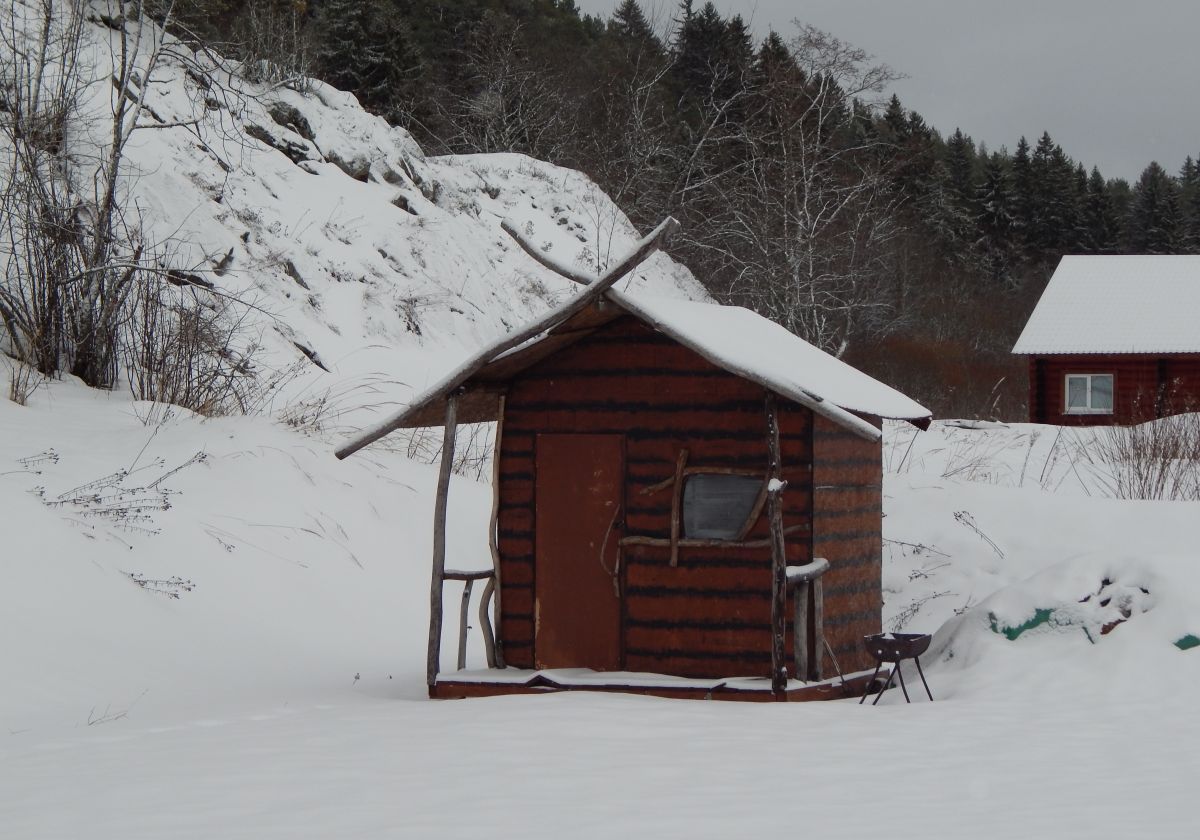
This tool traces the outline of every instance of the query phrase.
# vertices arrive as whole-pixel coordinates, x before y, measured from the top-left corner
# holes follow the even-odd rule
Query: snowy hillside
[[[885,626],[937,633],[925,667],[936,702],[905,703],[893,690],[875,707],[848,702],[789,704],[704,703],[617,695],[562,695],[437,702],[425,699],[424,668],[434,467],[406,456],[417,444],[372,448],[341,463],[331,453],[341,434],[450,368],[461,355],[572,291],[509,242],[498,226],[511,217],[561,260],[590,265],[621,253],[636,232],[581,175],[516,156],[426,158],[406,134],[362,113],[348,96],[317,84],[307,96],[226,79],[235,94],[209,110],[207,126],[138,132],[130,187],[150,238],[228,291],[257,301],[249,320],[262,337],[266,369],[306,365],[255,417],[206,418],[133,401],[124,391],[93,391],[68,378],[40,386],[25,405],[0,402],[0,837],[19,838],[646,837],[884,834],[895,837],[1185,837],[1194,833],[1190,794],[1200,774],[1194,701],[1200,678],[1200,573],[1196,503],[1114,499],[1116,465],[1101,458],[1091,433],[1040,426],[936,423],[924,434],[903,423],[885,427]],[[484,568],[491,489],[467,468],[451,492],[448,566]],[[688,270],[659,255],[629,283],[686,299],[704,296]],[[190,111],[189,75],[168,64],[147,99],[165,124]],[[98,23],[87,30],[97,67],[112,30]],[[476,631],[467,666],[484,661]],[[454,632],[446,634],[443,663],[451,663]]]
[[[144,95],[144,113],[130,136],[118,192],[149,258],[241,302],[242,341],[261,345],[257,360],[265,376],[311,358],[308,374],[329,371],[337,384],[366,378],[400,400],[459,355],[553,305],[571,291],[571,284],[529,259],[499,227],[510,219],[555,260],[595,274],[640,236],[610,200],[584,175],[517,154],[427,158],[409,133],[363,111],[352,96],[312,79],[303,90],[248,82],[216,54],[194,51],[149,25],[139,45],[138,68],[156,62],[147,82],[135,69],[133,95]],[[120,52],[120,35],[100,3],[84,28],[81,52],[82,104],[68,127],[66,161],[87,184],[111,120],[113,57]],[[694,300],[708,297],[687,269],[659,253],[621,285]],[[304,376],[305,387],[321,377]]]

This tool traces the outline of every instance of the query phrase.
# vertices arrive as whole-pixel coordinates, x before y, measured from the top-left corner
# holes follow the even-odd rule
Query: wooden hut
[[[1063,256],[1012,351],[1029,359],[1029,418],[1031,422],[1071,425],[1132,424],[1200,408],[1200,334],[1195,325],[1195,313],[1200,310],[1200,255],[1093,255]]]
[[[881,625],[881,417],[928,423],[927,409],[746,309],[628,294],[597,284],[520,335],[487,348],[392,419],[339,449],[342,458],[389,429],[443,424],[450,430],[459,422],[496,421],[495,487],[490,570],[480,574],[496,592],[494,632],[485,612],[480,618],[489,642],[489,670],[439,674],[441,588],[445,579],[471,579],[463,572],[434,573],[429,694],[440,697],[577,688],[743,699],[801,699],[863,689],[859,683],[828,682],[835,666],[849,674],[870,667],[860,640]]]

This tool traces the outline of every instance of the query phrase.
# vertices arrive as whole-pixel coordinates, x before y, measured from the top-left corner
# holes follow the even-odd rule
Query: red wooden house
[[[1200,408],[1200,256],[1099,255],[1063,257],[1012,351],[1029,357],[1029,421],[1065,425],[1102,425],[1135,423]]]
[[[848,673],[870,667],[861,639],[881,626],[881,417],[900,418],[927,425],[927,409],[745,309],[627,294],[596,285],[545,318],[518,344],[509,339],[487,348],[393,418],[339,449],[342,458],[391,429],[446,424],[448,445],[457,422],[497,422],[490,568],[483,572],[438,571],[436,533],[429,674],[430,696],[449,697],[576,688],[739,699],[798,699],[837,667]],[[484,579],[496,599],[493,626],[484,600],[480,616],[492,667],[481,671],[440,673],[441,586],[445,580]],[[468,607],[462,600],[460,652]]]

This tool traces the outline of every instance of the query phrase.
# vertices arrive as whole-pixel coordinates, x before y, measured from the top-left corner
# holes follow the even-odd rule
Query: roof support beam
[[[539,248],[522,234],[511,220],[505,219],[501,225],[502,229],[533,259],[550,270],[582,286],[590,286],[596,279],[580,273],[571,268],[551,259]]]
[[[451,395],[447,400],[442,450],[434,512],[433,557],[430,602],[431,607],[427,659],[427,683],[432,693],[440,667],[440,652],[443,617],[443,593],[445,576],[446,530],[449,485],[453,463],[457,426],[457,395]]]

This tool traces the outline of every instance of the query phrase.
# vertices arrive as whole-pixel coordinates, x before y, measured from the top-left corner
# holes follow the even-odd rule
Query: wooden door
[[[607,434],[538,434],[536,444],[535,603],[535,661],[538,668],[586,667],[596,670],[617,670],[621,668],[620,597],[616,584],[624,476],[623,436]]]

